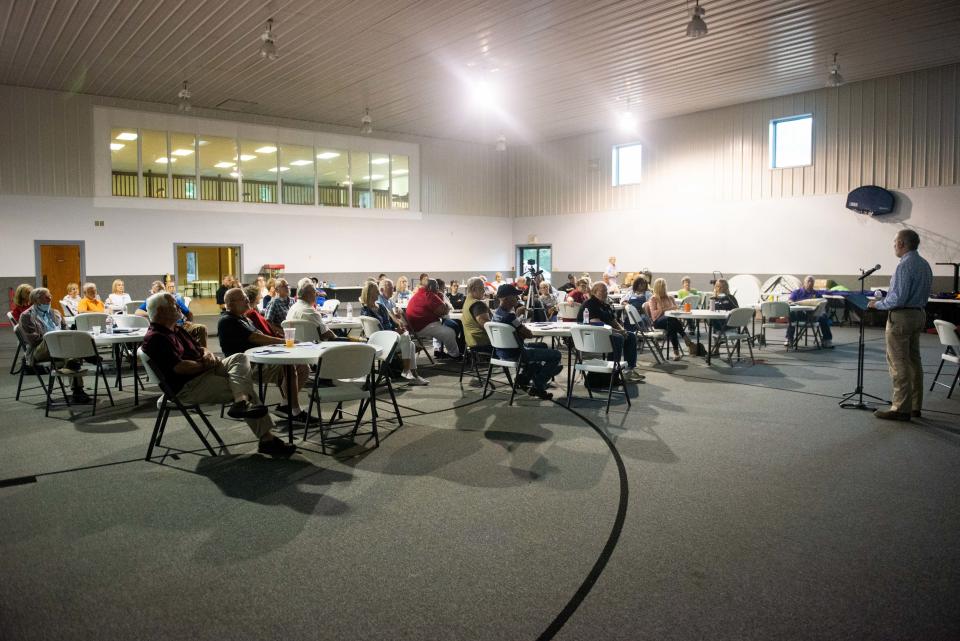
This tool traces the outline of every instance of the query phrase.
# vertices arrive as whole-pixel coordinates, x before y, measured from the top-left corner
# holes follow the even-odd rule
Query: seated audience
[[[461,321],[455,319],[449,318],[449,314],[454,308],[446,292],[445,282],[440,278],[436,279],[439,291],[438,292],[442,298],[447,308],[447,316],[442,319],[443,324],[454,330],[461,353],[464,351],[463,331]],[[434,345],[440,349],[435,350],[435,356],[442,358],[444,356],[442,344],[435,340]]]
[[[805,279],[803,287],[797,289],[791,292],[789,299],[791,303],[798,304],[809,300],[813,305],[820,301],[816,299],[822,299],[823,293],[814,289],[815,278],[809,274]],[[827,313],[823,314],[818,320],[819,328],[823,339],[821,343],[823,348],[833,349],[831,324]],[[809,312],[797,311],[790,314],[790,324],[787,330],[784,346],[788,346],[792,343],[798,321],[804,320]]]
[[[377,284],[372,282],[366,282],[363,287],[360,298],[362,304],[361,315],[373,318],[378,321],[380,329],[394,331],[399,333],[398,350],[402,363],[402,377],[412,385],[426,385],[430,383],[418,375],[416,365],[416,347],[411,340],[404,327],[394,321],[394,317],[381,301],[384,297],[388,300],[390,296],[384,296],[386,288],[382,285],[379,289]],[[382,283],[388,282],[386,278]]]
[[[398,306],[402,308],[406,306],[412,294],[409,288],[409,283],[407,277],[402,275],[397,278],[396,285],[396,289],[393,296],[393,302]]]
[[[105,306],[98,296],[97,287],[94,283],[88,282],[83,285],[83,291],[84,295],[78,305],[78,313],[85,313],[92,312],[101,313],[105,313]]]
[[[520,276],[516,278],[514,285],[517,289],[521,291],[521,304],[527,295],[529,286],[527,282],[527,278],[524,276]]]
[[[458,281],[455,279],[450,282],[448,297],[450,303],[455,310],[462,310],[466,295],[459,291],[460,286]]]
[[[655,328],[666,331],[668,339],[675,350],[674,360],[680,360],[682,356],[679,350],[679,338],[682,337],[689,350],[695,350],[695,346],[685,333],[683,325],[679,319],[668,316],[664,313],[677,308],[673,298],[667,294],[667,284],[663,278],[658,278],[654,281],[653,294],[646,304],[646,308]]]
[[[215,294],[216,298],[216,302],[222,311],[225,306],[224,298],[227,291],[233,287],[234,287],[235,280],[232,275],[226,275],[222,277],[221,286],[217,289]]]
[[[303,278],[297,283],[298,300],[289,307],[286,316],[286,320],[295,320],[308,321],[317,327],[317,340],[322,341],[337,339],[336,334],[326,326],[319,311],[316,306],[317,291],[312,281],[308,278]],[[280,300],[279,296],[271,305],[271,309]],[[267,318],[272,321],[272,315]]]
[[[173,297],[182,316],[178,322],[201,346],[206,347],[208,334],[206,326],[201,323],[194,322],[194,316],[185,300],[177,291],[177,286],[175,280],[167,280],[165,287],[165,291]],[[146,300],[143,306],[141,307],[145,307]]]
[[[558,350],[549,348],[543,343],[524,344],[523,340],[533,338],[532,334],[515,312],[521,293],[519,289],[509,284],[504,284],[498,289],[497,297],[500,301],[491,321],[511,325],[515,330],[524,353],[524,368],[517,373],[517,387],[525,387],[526,381],[530,380],[529,395],[546,400],[554,398],[546,389],[551,378],[564,370],[560,363],[562,356]],[[519,349],[495,349],[497,357],[507,360],[516,360],[520,357]]]
[[[443,318],[449,311],[440,295],[437,281],[429,278],[426,285],[418,290],[409,300],[406,310],[406,317],[409,328],[420,338],[435,338],[441,343],[451,357],[457,359],[461,358],[455,330],[449,327],[443,323]]]
[[[582,304],[586,301],[589,296],[590,281],[586,278],[577,279],[576,288],[569,293],[567,297],[567,302]]]
[[[268,295],[269,291],[267,284],[266,276],[263,274],[259,274],[256,279],[255,285],[258,287],[260,299],[261,298]]]
[[[602,282],[597,282],[591,289],[591,295],[578,312],[577,323],[583,323],[585,312],[589,312],[590,325],[608,325],[612,329],[611,340],[613,351],[612,360],[619,362],[622,356],[627,361],[627,367],[624,371],[624,379],[628,381],[642,381],[645,377],[636,371],[637,359],[637,341],[635,333],[627,331],[617,320],[613,309],[607,301],[607,286]]]
[[[631,304],[640,312],[642,325],[639,329],[645,330],[650,326],[651,321],[645,310],[644,305],[651,297],[651,293],[648,288],[648,284],[645,278],[641,275],[635,275],[631,282],[630,290],[623,299],[624,304]],[[629,322],[627,327],[630,328]]]
[[[691,278],[688,276],[686,276],[681,279],[681,289],[677,293],[677,298],[681,300],[685,298],[690,295],[697,295],[701,292],[691,287]]]
[[[715,283],[714,290],[713,306],[717,310],[726,311],[730,311],[739,307],[737,300],[730,292],[729,285],[726,279],[717,279]],[[710,321],[712,328],[716,331],[723,331],[726,327],[726,321],[718,319]]]
[[[267,334],[256,328],[247,315],[251,309],[247,295],[244,291],[238,288],[231,288],[224,294],[225,310],[218,320],[218,333],[221,350],[226,357],[242,353],[248,349],[270,345],[280,345],[284,343],[284,339]],[[307,421],[308,417],[301,409],[299,401],[299,392],[307,381],[310,368],[306,365],[298,365],[293,368],[293,377],[292,382],[295,392],[285,405],[281,405],[276,409],[283,414],[291,414],[295,420]],[[288,383],[285,379],[286,366],[281,365],[264,365],[262,369],[263,382],[277,382],[283,399],[287,400]],[[257,286],[251,286],[253,292],[258,292]]]
[[[274,335],[282,335],[282,321],[286,320],[288,312],[294,302],[290,295],[290,290],[288,282],[283,278],[277,278],[275,281],[275,294],[270,300],[265,312],[264,316],[271,325]]]
[[[478,351],[487,352],[491,350],[489,339],[484,328],[485,324],[491,320],[491,313],[485,300],[486,294],[486,282],[482,276],[468,279],[466,287],[467,292],[464,302],[462,320],[464,333],[465,345]]]
[[[61,314],[51,307],[52,298],[48,289],[43,287],[31,290],[29,297],[30,306],[21,314],[18,324],[27,345],[27,362],[31,365],[38,363],[51,362],[51,357],[43,335],[50,331],[68,329]],[[91,399],[84,391],[82,377],[71,377],[72,394],[71,402],[80,404],[89,403]],[[69,360],[63,365],[68,369],[79,370],[82,364],[80,360]],[[87,361],[96,362],[96,357],[89,357]]]
[[[576,288],[576,277],[570,272],[567,276],[567,282],[562,285],[557,289],[565,294],[567,294]]]
[[[66,287],[66,294],[60,302],[65,314],[68,316],[75,316],[79,313],[78,310],[79,303],[81,298],[79,294],[79,287],[77,283],[71,282]]]
[[[272,299],[272,298],[276,296],[276,278],[271,277],[266,283],[266,293],[262,293],[261,308],[265,313]]]
[[[266,335],[281,338],[283,337],[282,332],[276,333],[270,323],[261,314],[258,306],[260,302],[260,289],[258,285],[254,284],[246,286],[243,290],[248,299],[249,308],[244,314],[246,318],[250,321],[254,328]]]
[[[30,295],[33,290],[31,285],[25,283],[20,285],[16,288],[11,309],[14,323],[19,323],[20,316],[31,306]]]
[[[604,273],[602,277],[602,282],[606,285],[608,294],[611,293],[619,293],[620,289],[615,278],[611,278],[608,274]]]
[[[145,337],[142,349],[151,358],[151,366],[160,375],[180,401],[189,404],[233,402],[227,414],[233,418],[244,418],[259,440],[257,452],[287,458],[295,452],[295,446],[286,444],[271,433],[273,422],[264,406],[260,405],[253,381],[249,361],[242,352],[218,360],[207,348],[202,346],[177,323],[181,313],[173,295],[166,291],[151,296],[146,302],[150,325]]]
[[[537,298],[541,309],[543,310],[544,318],[541,320],[556,320],[558,305],[557,297],[553,293],[551,286],[548,282],[543,281],[539,283],[539,294]]]
[[[105,305],[115,311],[120,312],[125,311],[126,304],[132,300],[130,295],[125,292],[124,282],[119,279],[115,279],[112,284],[112,291],[105,302]]]

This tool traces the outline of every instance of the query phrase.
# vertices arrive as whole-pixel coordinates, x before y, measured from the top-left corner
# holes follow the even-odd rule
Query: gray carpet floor
[[[960,391],[949,401],[942,387],[926,395],[923,418],[909,423],[881,422],[865,411],[838,409],[837,402],[855,383],[856,332],[838,327],[835,350],[786,353],[779,344],[759,351],[757,364],[692,361],[644,367],[648,383],[632,387],[632,408],[617,400],[607,416],[601,404],[579,397],[570,409],[524,396],[510,408],[502,391],[485,400],[448,365],[421,366],[431,386],[398,391],[405,425],[398,429],[381,404],[381,447],[358,445],[327,457],[310,441],[288,462],[260,457],[245,423],[213,418],[230,454],[208,458],[182,418],[171,419],[165,443],[188,451],[150,463],[142,461],[156,412],[152,389],[136,408],[128,385],[96,413],[57,409],[44,419],[41,393],[34,389],[15,402],[16,377],[0,375],[0,481],[0,593],[0,639],[677,639],[960,639]],[[866,390],[883,398],[890,394],[880,330],[868,330]],[[928,386],[941,353],[935,336],[922,337]],[[16,344],[9,329],[0,336],[0,362],[8,367]]]

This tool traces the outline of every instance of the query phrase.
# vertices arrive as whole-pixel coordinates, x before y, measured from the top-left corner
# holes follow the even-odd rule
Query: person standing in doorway
[[[868,303],[870,308],[889,311],[885,333],[887,362],[893,389],[890,409],[878,409],[873,413],[878,419],[909,421],[911,417],[920,418],[923,392],[923,373],[919,347],[919,337],[925,326],[925,310],[932,284],[932,270],[928,262],[918,254],[919,235],[911,229],[902,229],[894,238],[894,253],[900,260],[891,279],[889,291],[885,298]]]

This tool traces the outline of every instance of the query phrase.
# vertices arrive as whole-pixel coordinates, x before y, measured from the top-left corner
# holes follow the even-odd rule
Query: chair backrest
[[[71,330],[57,330],[44,333],[44,340],[51,358],[59,360],[92,357],[97,355],[96,347],[93,339],[87,331]]]
[[[182,298],[184,306],[188,308],[189,308],[192,301],[192,298],[188,296],[183,296]]]
[[[741,329],[747,327],[753,320],[756,311],[751,307],[747,307],[745,308],[735,308],[730,314],[726,322],[728,327],[739,328]]]
[[[67,299],[62,299],[59,303],[63,312],[63,317],[72,317],[76,315],[73,307],[65,300]]]
[[[146,302],[143,300],[139,300],[135,301],[131,301],[125,304],[124,313],[128,315],[134,315],[139,308],[142,303]]]
[[[365,316],[361,315],[359,319],[362,325],[363,335],[369,339],[377,332],[382,331],[380,323],[377,319],[369,316]]]
[[[623,307],[625,313],[630,324],[635,325],[639,327],[643,325],[643,321],[639,311],[632,303],[625,303]]]
[[[137,354],[146,373],[148,382],[163,386],[163,380],[157,373],[152,366],[150,358],[142,348],[138,348]]]
[[[950,322],[938,319],[933,321],[938,334],[939,339],[942,345],[946,346],[950,346],[956,349],[960,347],[960,336],[957,335],[957,326]]]
[[[129,314],[115,316],[114,321],[117,328],[134,329],[145,329],[149,327],[149,320],[145,317]]]
[[[293,328],[296,330],[295,337],[296,342],[319,342],[319,330],[318,326],[309,321],[303,320],[285,320],[280,323],[283,328]]]
[[[582,304],[576,303],[560,302],[558,305],[558,314],[559,318],[572,320],[577,318],[581,305]]]
[[[332,345],[322,352],[317,376],[321,378],[336,379],[354,379],[364,377],[370,374],[376,351],[374,347],[370,345],[357,343],[338,343]]]
[[[490,321],[485,324],[484,328],[493,347],[499,349],[516,349],[520,347],[516,337],[514,326],[508,324]]]
[[[823,316],[826,313],[828,301],[824,299],[820,302],[810,314],[811,320],[816,320]]]
[[[575,348],[582,353],[605,354],[613,352],[613,348],[611,339],[612,329],[605,327],[589,325],[575,325],[570,327],[571,336]]]
[[[709,309],[710,301],[715,298],[713,292],[705,292],[700,295],[701,299],[700,306],[701,309]]]
[[[329,314],[335,314],[341,302],[337,299],[326,299],[321,307],[321,312]]]
[[[369,334],[367,344],[376,347],[380,347],[382,350],[378,358],[382,360],[390,361],[399,341],[399,334],[391,330],[379,330]]]
[[[103,329],[105,325],[107,314],[98,312],[89,312],[79,314],[75,317],[76,329],[79,331],[85,332],[89,331],[92,327],[97,326]]]
[[[761,305],[761,315],[766,319],[770,318],[789,317],[790,311],[789,303],[784,302],[763,302]]]
[[[698,309],[700,305],[701,301],[701,296],[697,294],[691,294],[686,297],[682,299],[680,305],[685,307],[689,303],[692,309]]]
[[[17,323],[14,319],[13,315],[11,311],[8,311],[6,315],[8,320],[11,324],[11,326],[14,330],[15,332],[17,324]]]

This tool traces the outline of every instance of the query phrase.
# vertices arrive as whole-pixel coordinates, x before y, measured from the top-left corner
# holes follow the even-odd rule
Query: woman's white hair
[[[146,309],[149,320],[153,322],[159,308],[165,305],[175,305],[172,295],[171,295],[164,291],[151,295],[146,301]]]

